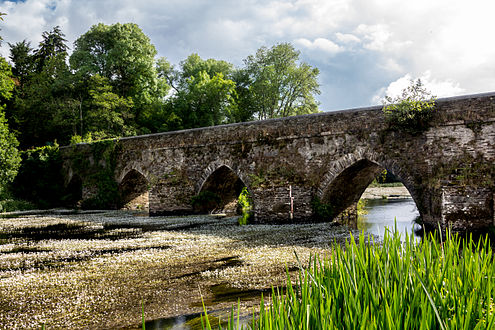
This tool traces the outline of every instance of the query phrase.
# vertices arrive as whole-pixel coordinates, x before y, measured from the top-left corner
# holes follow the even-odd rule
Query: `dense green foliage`
[[[11,187],[12,192],[17,198],[34,202],[39,208],[46,208],[59,206],[64,196],[64,186],[63,177],[61,171],[61,159],[59,149],[57,145],[36,148],[21,152],[22,164],[16,177]]]
[[[253,318],[252,329],[492,329],[495,323],[495,304],[493,300],[495,293],[495,258],[487,239],[474,243],[472,239],[464,240],[456,236],[441,242],[431,237],[418,242],[409,236],[404,243],[399,235],[386,233],[383,244],[375,244],[361,235],[357,243],[353,238],[343,247],[335,243],[332,253],[327,260],[314,259],[305,270],[301,268],[296,286],[288,277],[286,291],[274,290],[270,304],[261,303],[259,316]],[[233,314],[229,322],[229,328],[239,328]]]
[[[311,204],[312,208],[315,218],[315,220],[323,221],[328,220],[332,220],[335,215],[334,207],[329,203],[325,203],[321,201],[319,197],[315,196],[311,201]]]
[[[13,97],[7,106],[6,116],[12,128],[17,134],[22,149],[45,145],[56,141],[63,146],[73,141],[87,141],[216,125],[258,119],[281,117],[318,111],[313,95],[319,93],[317,80],[318,70],[304,63],[299,63],[299,53],[289,44],[281,44],[268,48],[262,46],[254,56],[247,56],[244,68],[236,68],[228,62],[212,59],[203,59],[197,54],[192,54],[175,68],[164,58],[156,58],[156,48],[137,25],[131,23],[106,25],[101,23],[93,26],[75,41],[72,55],[68,55],[69,49],[65,36],[59,27],[44,32],[37,48],[33,49],[27,39],[10,45],[10,59],[16,84]]]
[[[392,129],[405,130],[413,133],[427,129],[435,107],[435,98],[426,89],[420,79],[415,81],[411,81],[411,85],[403,90],[401,95],[395,98],[388,96],[384,99],[386,104],[383,109],[387,121]]]
[[[241,93],[245,97],[242,104],[253,113],[256,118],[263,119],[283,117],[318,112],[318,106],[314,98],[314,94],[319,94],[319,85],[317,81],[319,70],[304,63],[298,64],[300,54],[290,43],[281,43],[270,48],[262,47],[253,55],[249,56],[245,61],[246,67],[244,71],[248,80],[247,93]]]
[[[17,140],[12,132],[11,133],[4,115],[4,106],[0,103],[0,192],[5,188],[6,184],[12,181],[17,173],[21,160],[17,148],[18,144]],[[11,71],[9,66],[3,57],[0,57],[0,99],[5,100],[11,98],[11,93],[14,84],[11,78]]]

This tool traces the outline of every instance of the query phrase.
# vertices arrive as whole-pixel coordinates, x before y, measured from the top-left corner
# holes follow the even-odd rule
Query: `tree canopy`
[[[318,112],[318,105],[314,98],[314,94],[320,94],[317,78],[319,74],[319,70],[305,63],[298,63],[300,53],[289,43],[281,43],[270,48],[262,47],[254,55],[248,56],[245,60],[244,78],[246,83],[247,93],[242,94],[246,99],[243,106],[251,109],[252,113],[259,119],[276,118]]]
[[[13,133],[9,129],[4,113],[5,105],[2,103],[11,98],[14,85],[14,83],[10,66],[4,58],[0,56],[0,98],[2,101],[0,107],[0,192],[4,187],[5,185],[14,179],[21,161],[18,150],[17,151],[18,142]]]
[[[272,118],[317,112],[319,107],[313,96],[318,93],[318,70],[299,60],[299,52],[289,43],[278,44],[270,48],[262,47],[253,55],[246,57],[243,66],[238,68],[228,62],[217,59],[204,59],[194,52],[175,67],[164,57],[156,58],[157,52],[150,40],[138,26],[132,23],[107,25],[101,23],[93,26],[76,40],[70,57],[66,37],[58,26],[42,34],[42,40],[35,50],[27,39],[10,45],[10,58],[15,84],[13,95],[6,109],[6,118],[17,135],[22,149],[56,143],[63,145],[75,141],[109,138],[223,124],[235,122]]]

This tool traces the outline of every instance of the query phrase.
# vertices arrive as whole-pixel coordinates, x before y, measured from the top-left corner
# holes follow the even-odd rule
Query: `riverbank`
[[[401,185],[401,186],[390,187],[386,186],[370,187],[367,188],[361,197],[361,199],[396,199],[411,198],[410,194],[405,186]]]
[[[48,328],[139,328],[141,320],[141,303],[144,307],[146,320],[151,320],[201,312],[201,294],[208,308],[216,314],[226,314],[241,294],[241,307],[245,314],[252,314],[252,306],[257,306],[262,292],[269,292],[272,286],[285,285],[287,267],[294,274],[297,268],[296,253],[304,265],[312,254],[328,255],[333,241],[345,240],[350,235],[347,227],[336,227],[329,223],[289,225],[256,225],[238,226],[235,218],[217,219],[210,217],[144,217],[137,213],[114,211],[93,214],[29,215],[0,220],[0,323],[5,329],[24,328],[40,328],[43,323]]]

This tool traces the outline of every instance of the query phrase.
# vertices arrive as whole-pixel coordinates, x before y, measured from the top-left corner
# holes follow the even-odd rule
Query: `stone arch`
[[[121,202],[121,208],[135,210],[149,210],[149,183],[146,177],[139,171],[135,169],[131,169],[123,175],[119,182],[119,191]]]
[[[115,177],[116,182],[120,185],[125,177],[127,176],[129,172],[133,171],[137,171],[140,174],[148,181],[149,181],[149,175],[148,171],[143,168],[139,162],[133,162],[128,164],[118,172],[118,176]]]
[[[202,193],[210,193],[215,195],[211,197],[215,199],[214,201],[205,203],[204,206],[194,206],[196,211],[203,212],[207,211],[209,212],[221,210],[226,213],[237,214],[237,200],[243,188],[245,187],[249,190],[239,170],[229,162],[214,162],[207,167],[196,186],[196,191],[198,196]]]
[[[197,182],[195,186],[196,193],[199,193],[202,189],[205,183],[212,174],[220,168],[224,166],[236,174],[239,179],[243,182],[250,192],[249,182],[243,172],[239,170],[239,169],[233,162],[226,160],[228,161],[215,161],[209,164],[202,173],[203,173]]]
[[[338,205],[335,211],[337,214],[358,201],[364,191],[380,171],[386,169],[394,174],[404,185],[409,192],[415,203],[421,215],[425,214],[420,201],[419,193],[414,183],[413,177],[402,168],[398,163],[383,156],[377,153],[363,150],[358,150],[355,152],[344,156],[332,163],[331,167],[327,171],[318,188],[316,195],[321,201],[326,202],[332,199],[334,204]]]

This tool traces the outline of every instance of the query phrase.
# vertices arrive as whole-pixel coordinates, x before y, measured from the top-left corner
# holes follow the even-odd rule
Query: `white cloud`
[[[321,92],[322,108],[350,107],[367,104],[379,89],[385,90],[409,73],[411,77],[422,77],[427,71],[432,72],[428,79],[438,95],[481,92],[495,90],[495,43],[490,42],[495,26],[495,2],[491,0],[478,0],[472,3],[461,0],[420,0],[405,2],[393,0],[241,0],[234,2],[227,0],[149,0],[145,1],[123,0],[28,0],[16,2],[0,0],[0,11],[8,14],[0,24],[0,32],[5,41],[0,51],[3,56],[8,56],[7,42],[17,42],[27,38],[35,48],[41,40],[41,33],[59,25],[72,46],[73,41],[96,23],[136,22],[154,43],[160,56],[165,56],[175,64],[196,51],[200,56],[222,59],[241,65],[244,58],[263,46],[270,46],[280,42],[293,41],[307,63],[319,67],[325,77]]]
[[[414,77],[409,73],[392,82],[386,87],[381,89],[375,94],[371,100],[373,104],[377,104],[381,103],[385,96],[396,97],[401,95],[402,91],[410,85],[411,81],[415,81],[416,79],[420,79],[425,87],[433,96],[440,97],[446,97],[459,95],[464,93],[465,89],[461,88],[459,83],[449,79],[442,80],[432,77],[431,71],[427,71],[418,77]]]
[[[323,38],[317,38],[313,41],[303,38],[301,38],[294,41],[295,44],[302,46],[310,50],[322,51],[328,55],[332,55],[342,51],[344,49],[330,40]]]
[[[352,34],[347,33],[343,33],[337,32],[335,35],[338,40],[343,43],[357,43],[361,42],[360,38]]]

